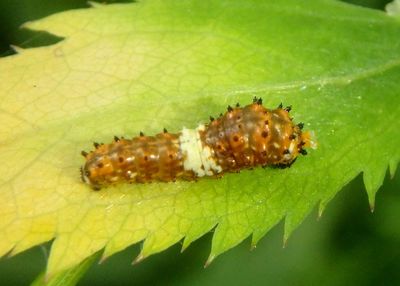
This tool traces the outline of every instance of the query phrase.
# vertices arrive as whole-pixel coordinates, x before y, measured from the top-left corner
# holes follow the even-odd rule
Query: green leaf
[[[86,272],[99,256],[95,254],[85,259],[77,265],[66,270],[60,272],[53,276],[51,280],[47,282],[46,276],[46,272],[44,271],[39,275],[31,285],[32,286],[39,286],[43,285],[50,286],[72,286],[77,284],[80,279]]]
[[[388,15],[396,17],[400,17],[400,0],[393,0],[393,1],[387,4],[385,8],[385,9],[388,14]]]
[[[54,45],[32,49],[18,49],[18,55],[0,59],[0,119],[1,194],[0,199],[0,254],[15,254],[54,237],[47,272],[48,278],[76,265],[92,254],[104,248],[102,260],[136,242],[144,241],[139,261],[182,240],[184,249],[203,234],[215,228],[209,262],[217,256],[251,235],[253,247],[276,223],[285,218],[284,241],[316,204],[320,204],[320,212],[342,187],[362,171],[371,207],[388,166],[393,175],[400,158],[398,127],[400,80],[400,22],[384,13],[329,0],[297,1],[149,1],[129,4],[104,6],[96,3],[93,8],[64,12],[26,25],[29,29],[44,30],[66,39]],[[177,132],[184,126],[191,128],[224,110],[227,104],[248,104],[253,96],[263,97],[266,107],[275,107],[281,102],[292,105],[294,120],[305,122],[305,129],[316,132],[319,148],[300,158],[290,169],[257,169],[226,175],[221,179],[206,178],[196,182],[156,183],[141,185],[122,184],[95,193],[80,181],[78,169],[84,163],[79,151],[91,149],[91,142],[111,142],[113,135],[136,136],[141,129],[148,134],[160,132],[164,126],[171,132]]]

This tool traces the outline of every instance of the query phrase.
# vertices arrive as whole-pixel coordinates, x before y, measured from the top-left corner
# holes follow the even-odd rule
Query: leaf
[[[385,9],[388,14],[388,15],[396,17],[400,17],[400,0],[393,0],[393,1],[387,4],[385,8]]]
[[[400,23],[383,13],[329,0],[269,2],[249,1],[149,1],[129,4],[104,6],[96,3],[93,8],[64,12],[26,25],[29,29],[46,31],[66,39],[56,45],[31,49],[18,49],[18,55],[0,59],[1,130],[0,157],[3,163],[0,167],[1,176],[0,217],[0,254],[14,255],[40,243],[54,238],[47,268],[47,279],[76,265],[92,254],[104,248],[102,260],[136,242],[144,241],[137,262],[182,240],[184,249],[205,233],[215,228],[209,263],[217,256],[251,235],[253,246],[276,224],[285,217],[284,241],[316,204],[320,203],[320,212],[342,187],[362,171],[370,203],[373,209],[375,192],[382,183],[388,164],[393,175],[400,158],[398,127],[400,80]],[[299,159],[290,169],[257,169],[226,175],[220,180],[209,178],[196,182],[156,183],[141,185],[122,184],[96,193],[80,181],[78,170],[83,161],[79,151],[91,149],[91,141],[110,142],[113,135],[134,136],[142,129],[148,134],[160,132],[164,126],[171,132],[177,132],[184,126],[191,128],[224,110],[227,104],[247,104],[253,96],[262,96],[267,107],[275,107],[281,102],[292,105],[294,120],[306,122],[305,129],[315,131],[320,148]]]
[[[51,286],[63,286],[76,285],[80,279],[86,272],[95,261],[98,257],[98,255],[94,254],[87,258],[78,264],[73,267],[61,272],[54,275],[50,281],[46,281],[46,275],[45,270],[40,274],[30,286],[38,286],[42,285]]]

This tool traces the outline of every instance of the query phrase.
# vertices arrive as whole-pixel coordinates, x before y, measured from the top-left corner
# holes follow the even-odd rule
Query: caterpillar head
[[[87,164],[86,164],[80,168],[81,178],[82,181],[87,184],[95,190],[100,190],[101,188],[100,184],[99,184],[91,178],[91,173],[89,169]]]

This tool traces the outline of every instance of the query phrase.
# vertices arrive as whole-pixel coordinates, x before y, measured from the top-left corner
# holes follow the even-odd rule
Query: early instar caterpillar
[[[89,153],[81,151],[87,162],[81,168],[82,181],[88,184],[95,190],[120,182],[139,183],[158,181],[167,182],[174,181],[178,179],[193,180],[206,176],[220,176],[227,172],[237,172],[241,170],[258,166],[275,166],[283,168],[291,166],[299,154],[307,155],[305,148],[315,146],[311,133],[302,131],[303,123],[294,124],[289,114],[291,107],[282,108],[282,105],[273,110],[263,107],[261,98],[254,98],[253,103],[241,108],[238,103],[235,107],[229,106],[225,114],[221,114],[218,118],[210,118],[210,122],[206,124],[201,124],[195,129],[184,128],[178,133],[173,134],[164,129],[162,133],[151,136],[145,136],[141,131],[140,136],[129,139],[114,137],[114,141],[109,144],[102,144],[94,143],[95,149]]]

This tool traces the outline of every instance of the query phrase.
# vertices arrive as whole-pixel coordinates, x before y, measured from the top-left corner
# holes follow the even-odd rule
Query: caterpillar
[[[278,108],[272,110],[265,108],[262,104],[262,99],[255,97],[252,103],[242,108],[238,103],[235,107],[228,106],[227,111],[216,118],[210,117],[209,123],[200,125],[195,129],[184,128],[178,133],[169,133],[166,129],[161,133],[151,136],[145,136],[141,131],[139,136],[131,139],[119,138],[115,136],[113,142],[109,144],[94,143],[95,150],[88,153],[82,150],[81,154],[85,157],[86,161],[81,168],[81,180],[96,190],[119,182],[142,183],[157,181],[170,182],[178,179],[191,180],[206,176],[221,176],[227,172],[234,172],[259,166],[273,166],[281,168],[290,167],[295,161],[299,154],[307,155],[306,147],[316,147],[311,131],[303,132],[303,123],[294,124],[289,114],[291,106],[283,108],[281,103]]]

